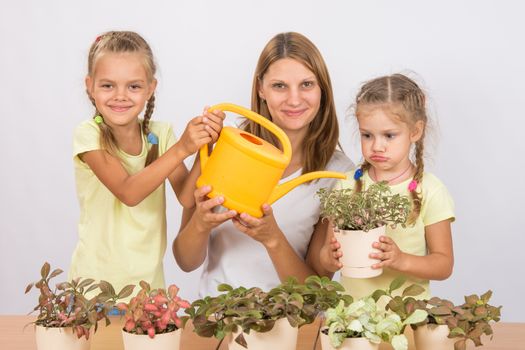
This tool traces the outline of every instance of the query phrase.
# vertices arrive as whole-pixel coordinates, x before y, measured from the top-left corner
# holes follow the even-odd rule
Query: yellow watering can
[[[270,143],[248,132],[232,127],[223,127],[212,154],[208,157],[208,145],[203,146],[200,150],[201,174],[197,181],[197,188],[209,184],[213,190],[207,195],[211,198],[223,195],[224,199],[223,206],[235,210],[239,213],[245,212],[255,217],[263,216],[261,206],[265,203],[271,204],[297,186],[305,182],[319,178],[335,178],[346,179],[345,175],[341,173],[328,171],[318,171],[305,174],[279,185],[278,183],[291,160],[291,144],[285,132],[270,121],[262,116],[250,110],[233,104],[224,103],[213,106],[208,110],[215,110],[230,111],[241,115],[261,125],[273,133],[279,140],[283,148],[282,152]]]

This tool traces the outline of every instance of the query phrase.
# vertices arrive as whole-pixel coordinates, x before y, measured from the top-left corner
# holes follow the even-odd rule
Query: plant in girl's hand
[[[124,326],[124,330],[130,333],[137,334],[147,334],[151,339],[157,334],[168,333],[177,329],[183,327],[188,318],[187,316],[180,317],[176,314],[180,309],[191,307],[188,301],[181,299],[178,295],[179,288],[175,285],[170,285],[167,290],[161,288],[155,289],[151,289],[150,285],[144,281],[140,281],[141,291],[127,303],[120,303],[116,305],[118,309],[125,312],[125,316],[126,322]]]
[[[345,230],[357,230],[368,231],[372,229],[387,225],[394,227],[399,223],[405,228],[405,223],[410,212],[410,201],[408,197],[397,194],[392,194],[386,181],[375,183],[360,192],[356,192],[352,189],[334,189],[330,190],[325,188],[320,189],[317,193],[321,202],[321,215],[326,218],[330,219],[338,229]]]
[[[102,319],[106,320],[106,326],[111,323],[107,315],[108,311],[115,305],[118,299],[127,297],[132,293],[134,286],[130,285],[126,286],[117,294],[111,284],[105,281],[96,282],[92,279],[85,279],[77,278],[69,282],[58,283],[53,289],[50,284],[50,280],[63,272],[60,268],[51,271],[49,263],[45,262],[41,269],[41,279],[28,285],[25,290],[26,294],[34,287],[40,290],[39,303],[32,311],[38,311],[37,319],[34,324],[45,327],[71,327],[79,339],[83,336],[88,340],[91,328],[96,331],[98,327],[98,321]],[[88,294],[93,294],[96,290],[100,292],[92,297],[88,297]]]

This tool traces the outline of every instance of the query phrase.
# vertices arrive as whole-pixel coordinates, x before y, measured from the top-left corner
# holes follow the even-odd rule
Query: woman
[[[221,283],[227,283],[235,287],[243,285],[248,287],[257,286],[265,290],[274,287],[289,276],[294,276],[301,281],[313,274],[332,276],[330,272],[323,269],[319,261],[319,253],[327,235],[328,223],[321,221],[319,215],[320,209],[316,191],[323,187],[331,187],[334,183],[333,178],[320,180],[299,186],[273,204],[273,208],[267,204],[263,205],[263,218],[256,218],[244,213],[238,214],[233,210],[218,213],[212,209],[224,202],[220,196],[209,200],[205,195],[212,190],[208,185],[195,190],[196,205],[194,209],[184,209],[181,230],[173,244],[173,252],[179,266],[185,271],[191,271],[204,264],[199,290],[200,296],[217,294],[216,287]],[[267,43],[259,58],[253,81],[251,109],[279,126],[289,137],[292,147],[292,158],[282,177],[282,183],[303,173],[319,170],[348,171],[354,166],[341,151],[337,151],[339,131],[329,74],[323,59],[316,46],[301,34],[291,32],[278,34]],[[279,143],[271,133],[249,119],[242,124],[243,129],[264,139],[279,147]]]

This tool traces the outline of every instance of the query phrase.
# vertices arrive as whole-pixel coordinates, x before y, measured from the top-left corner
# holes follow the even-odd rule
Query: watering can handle
[[[279,140],[283,148],[283,154],[287,159],[291,159],[291,144],[285,132],[270,121],[264,117],[246,108],[230,103],[223,103],[212,106],[208,110],[210,113],[214,110],[228,111],[236,113],[245,117],[259,124],[274,134]],[[201,171],[204,167],[209,157],[208,154],[208,145],[206,144],[201,147],[200,151]]]

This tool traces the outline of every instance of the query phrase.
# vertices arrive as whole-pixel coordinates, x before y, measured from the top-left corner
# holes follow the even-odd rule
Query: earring
[[[94,120],[96,124],[100,124],[99,125],[103,123],[103,117],[99,115],[98,115],[94,117]]]

